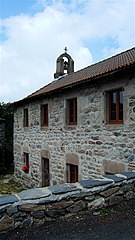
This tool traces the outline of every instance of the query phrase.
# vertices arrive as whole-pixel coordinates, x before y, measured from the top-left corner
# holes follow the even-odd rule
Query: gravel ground
[[[76,215],[69,218],[47,222],[43,225],[39,227],[23,228],[18,228],[7,233],[1,233],[0,240],[44,240],[65,240],[63,239],[70,240],[135,240],[135,200],[130,200],[130,201],[122,203],[110,209],[109,210],[105,209],[101,211],[100,215],[95,216],[87,212]]]

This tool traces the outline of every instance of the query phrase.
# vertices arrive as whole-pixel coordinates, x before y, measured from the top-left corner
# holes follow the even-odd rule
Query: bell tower
[[[65,46],[65,52],[58,57],[56,63],[56,74],[55,72],[54,77],[55,79],[59,77],[65,75],[63,74],[68,74],[72,72],[74,72],[74,62],[70,55],[68,54],[67,53],[67,49]]]

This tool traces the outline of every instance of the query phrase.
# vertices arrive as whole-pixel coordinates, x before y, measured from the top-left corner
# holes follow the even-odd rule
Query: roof
[[[46,94],[66,88],[89,80],[90,81],[95,80],[100,78],[98,77],[103,77],[111,73],[113,73],[117,71],[121,71],[122,69],[126,69],[130,67],[135,65],[135,47],[126,51],[111,57],[107,59],[87,67],[76,72],[74,72],[68,75],[63,76],[57,80],[54,81],[40,89],[33,93],[20,101],[29,100],[32,98],[38,97],[42,95],[46,95]]]

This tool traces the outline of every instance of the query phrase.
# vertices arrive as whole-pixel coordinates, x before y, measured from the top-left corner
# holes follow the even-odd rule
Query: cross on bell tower
[[[66,46],[64,49],[66,54],[68,50]]]

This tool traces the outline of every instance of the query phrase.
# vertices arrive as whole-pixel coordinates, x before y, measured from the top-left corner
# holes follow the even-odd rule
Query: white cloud
[[[116,42],[117,47],[113,47],[106,43],[102,48],[102,53],[103,57],[106,57],[131,47],[134,45],[135,38],[134,13],[134,0],[104,0],[100,1],[96,0],[78,0],[62,1],[51,0],[53,1],[38,0],[37,4],[42,4],[45,9],[41,12],[37,12],[34,16],[20,15],[2,20],[3,29],[6,39],[1,44],[1,66],[2,70],[1,77],[1,96],[0,101],[14,101],[24,97],[41,87],[52,81],[55,70],[55,65],[56,59],[62,52],[64,47],[67,46],[71,55],[75,62],[75,70],[82,68],[91,64],[92,62],[92,52],[97,51],[90,48],[91,43],[91,39],[99,40],[111,38]],[[85,45],[86,40],[90,44]]]

